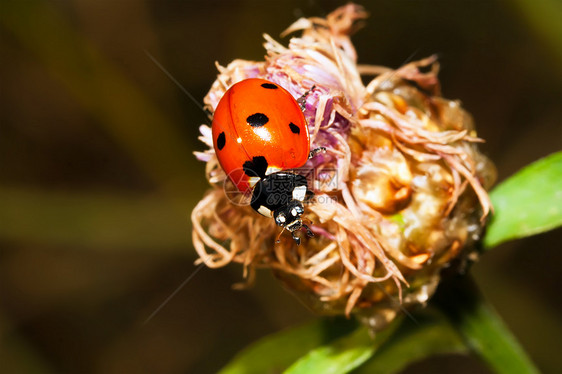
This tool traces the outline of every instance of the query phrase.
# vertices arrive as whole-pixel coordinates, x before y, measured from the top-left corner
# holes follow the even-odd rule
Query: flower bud
[[[477,149],[478,139],[470,116],[458,102],[441,98],[437,75],[439,67],[435,56],[407,64],[396,70],[373,66],[357,66],[355,51],[349,37],[366,14],[358,5],[345,5],[325,18],[300,19],[288,29],[289,33],[301,31],[303,36],[292,38],[287,48],[265,35],[267,55],[263,62],[236,60],[225,67],[219,66],[219,75],[205,99],[206,106],[213,112],[224,92],[233,84],[244,79],[257,77],[269,80],[285,88],[297,99],[310,90],[303,110],[308,123],[312,149],[325,146],[326,151],[309,160],[297,173],[307,176],[315,197],[305,207],[305,214],[314,237],[304,238],[300,246],[288,235],[278,236],[281,229],[273,220],[259,215],[248,206],[247,198],[238,193],[219,165],[212,147],[211,130],[206,126],[201,127],[201,140],[210,147],[204,152],[196,152],[196,156],[207,163],[207,178],[213,187],[192,212],[194,245],[203,263],[212,268],[235,262],[243,265],[245,275],[251,282],[256,268],[269,268],[313,310],[322,315],[355,314],[374,329],[382,329],[402,308],[426,302],[435,291],[441,272],[453,259],[470,254],[472,245],[480,236],[484,222],[492,207],[486,191],[495,180],[495,167]],[[361,76],[373,78],[366,86]]]

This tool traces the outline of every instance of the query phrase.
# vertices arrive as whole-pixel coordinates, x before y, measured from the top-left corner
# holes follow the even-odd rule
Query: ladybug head
[[[304,208],[302,202],[296,200],[292,200],[285,206],[279,209],[274,212],[274,218],[277,225],[287,229],[288,231],[295,232],[303,227],[301,216],[304,212]]]

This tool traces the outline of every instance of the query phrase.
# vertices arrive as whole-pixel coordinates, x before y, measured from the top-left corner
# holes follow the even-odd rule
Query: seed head
[[[244,201],[220,167],[213,150],[210,127],[201,125],[201,140],[210,148],[195,155],[206,164],[206,175],[212,187],[192,212],[193,242],[202,262],[213,269],[233,262],[242,264],[248,282],[253,281],[256,268],[269,268],[313,310],[324,315],[355,314],[375,329],[383,328],[401,308],[427,302],[438,284],[440,271],[454,259],[472,254],[471,245],[479,239],[485,219],[492,208],[486,189],[495,181],[495,167],[477,149],[478,138],[471,117],[458,102],[441,98],[438,76],[439,65],[435,56],[409,63],[395,70],[377,66],[357,66],[357,54],[349,38],[366,14],[360,6],[350,4],[336,10],[325,18],[300,19],[287,29],[284,34],[300,32],[301,36],[292,38],[287,48],[265,34],[265,61],[235,60],[225,67],[218,65],[219,74],[204,101],[210,111],[214,110],[225,91],[236,82],[255,77],[267,79],[285,88],[297,99],[314,86],[306,99],[304,113],[308,123],[312,149],[325,146],[326,151],[311,159],[297,172],[307,176],[315,197],[304,209],[315,237],[304,239],[299,247],[289,235],[281,235],[276,243],[280,229],[273,220],[256,214]],[[365,85],[362,79],[372,79]]]

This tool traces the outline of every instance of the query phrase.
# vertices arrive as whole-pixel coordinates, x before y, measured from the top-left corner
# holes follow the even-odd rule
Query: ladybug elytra
[[[308,126],[300,105],[289,92],[277,84],[263,79],[251,78],[234,84],[224,94],[215,110],[212,125],[212,136],[215,150],[219,163],[231,180],[242,193],[252,193],[251,206],[256,212],[274,219],[277,225],[290,231],[295,241],[300,245],[300,239],[295,233],[303,227],[309,236],[313,235],[307,225],[303,223],[301,217],[304,212],[303,202],[313,196],[313,192],[309,190],[306,177],[291,171],[304,165],[307,160],[323,148],[311,152]]]

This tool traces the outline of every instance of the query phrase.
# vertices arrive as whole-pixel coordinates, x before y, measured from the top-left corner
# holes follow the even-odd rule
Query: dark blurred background
[[[191,152],[205,148],[197,139],[199,125],[206,122],[205,114],[147,57],[150,52],[200,103],[216,77],[215,60],[224,65],[236,58],[263,60],[262,32],[288,43],[278,35],[300,16],[324,16],[345,1],[232,1],[83,0],[79,1],[3,0],[0,6],[0,370],[5,373],[211,373],[224,365],[238,350],[263,335],[316,318],[284,290],[268,272],[259,272],[256,287],[247,291],[233,291],[230,286],[243,279],[239,265],[216,270],[195,267],[196,256],[191,243],[190,211],[208,188],[202,163],[196,161]],[[364,29],[353,37],[361,63],[399,67],[413,54],[413,59],[439,53],[444,97],[460,99],[474,116],[479,135],[488,141],[481,148],[497,164],[500,181],[532,161],[562,148],[562,5],[556,1],[384,1],[364,2],[371,15]],[[505,244],[486,254],[472,270],[478,283],[542,371],[553,373],[561,371],[562,301],[561,230]],[[437,357],[410,367],[408,373],[455,372],[487,372],[481,363],[469,356]],[[190,275],[194,276],[159,310],[161,306]]]

